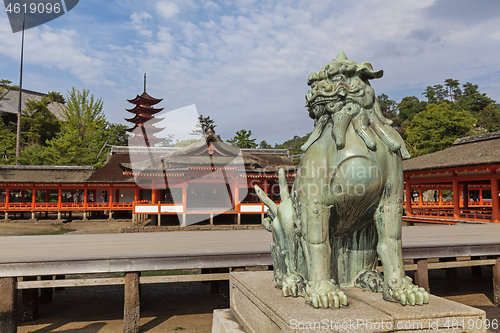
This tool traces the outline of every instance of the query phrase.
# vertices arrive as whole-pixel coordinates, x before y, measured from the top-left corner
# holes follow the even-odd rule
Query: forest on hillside
[[[126,126],[108,122],[104,114],[102,98],[96,98],[87,90],[80,91],[73,88],[65,97],[56,92],[50,92],[39,101],[29,101],[22,114],[20,154],[17,163],[23,165],[91,165],[97,167],[102,166],[111,145],[127,145]],[[412,157],[420,156],[448,148],[457,138],[472,135],[500,131],[500,104],[480,91],[478,85],[468,82],[461,84],[456,79],[447,79],[443,83],[427,87],[420,97],[414,96],[405,97],[398,103],[384,94],[377,96],[382,111],[386,118],[392,120],[392,126],[401,134]],[[235,136],[226,141],[234,146],[242,148],[280,148],[289,149],[290,155],[298,155],[302,153],[301,147],[307,140],[310,134],[296,135],[283,143],[271,145],[265,140],[258,142],[257,138],[253,138],[251,129],[236,130]],[[17,122],[0,117],[0,164],[16,164],[16,123]],[[166,138],[159,146],[174,146],[183,147],[198,140],[200,135],[216,128],[215,119],[200,115],[198,123],[191,133],[197,138],[174,142],[171,136]],[[9,90],[18,89],[9,81],[0,79],[0,105]],[[59,119],[49,111],[48,105],[55,102],[63,104],[63,120]],[[301,158],[296,158],[295,163],[299,162]]]

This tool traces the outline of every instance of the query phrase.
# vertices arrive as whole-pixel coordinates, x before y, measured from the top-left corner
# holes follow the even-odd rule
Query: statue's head
[[[339,52],[336,59],[327,64],[318,72],[310,73],[307,84],[311,87],[306,96],[306,107],[308,108],[311,118],[315,119],[322,114],[324,107],[331,103],[335,104],[340,101],[356,103],[365,108],[369,108],[374,102],[375,94],[369,83],[369,79],[381,78],[383,74],[383,70],[374,71],[371,64],[367,62],[357,63],[347,58],[344,52]]]
[[[358,63],[347,58],[344,52],[339,52],[336,59],[327,64],[318,72],[314,72],[309,75],[308,84],[311,88],[306,95],[306,105],[310,117],[315,120],[316,129],[302,148],[305,151],[318,139],[329,120],[333,122],[332,134],[335,139],[338,149],[343,149],[345,145],[346,133],[351,123],[356,133],[371,151],[376,149],[376,142],[375,137],[379,137],[382,142],[391,150],[396,152],[401,150],[403,159],[410,157],[399,134],[391,127],[392,121],[384,117],[382,113],[374,91],[370,85],[369,80],[383,77],[383,70],[375,71],[370,63],[366,62]]]

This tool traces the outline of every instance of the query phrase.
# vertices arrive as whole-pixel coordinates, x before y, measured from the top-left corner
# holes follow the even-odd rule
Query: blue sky
[[[66,95],[71,88],[88,89],[97,97],[102,97],[108,120],[125,124],[130,115],[125,109],[132,106],[126,101],[143,92],[143,73],[148,75],[148,94],[164,100],[157,106],[172,110],[195,104],[199,114],[208,115],[216,121],[218,135],[227,140],[239,129],[250,129],[258,141],[265,140],[272,144],[282,142],[296,135],[301,136],[312,130],[313,125],[304,106],[307,76],[333,59],[339,51],[344,51],[349,58],[358,62],[368,61],[377,69],[384,69],[384,77],[371,82],[377,94],[385,93],[396,102],[409,95],[420,97],[427,85],[442,84],[445,79],[452,78],[476,84],[493,99],[500,101],[500,0],[411,0],[405,1],[383,0],[332,1],[298,0],[277,1],[109,0],[81,0],[75,8],[63,16],[46,24],[26,31],[23,88],[42,92],[58,91]],[[5,10],[0,10],[0,77],[18,83],[21,33],[12,34]]]

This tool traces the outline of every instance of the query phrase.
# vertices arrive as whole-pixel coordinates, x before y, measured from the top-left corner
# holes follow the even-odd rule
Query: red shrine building
[[[460,222],[500,222],[499,188],[500,170],[500,132],[496,132],[457,139],[451,148],[403,161],[403,166],[405,181],[405,199],[406,215],[402,218],[409,222],[455,223]]]
[[[260,223],[267,209],[259,200],[254,191],[254,185],[259,185],[275,202],[279,203],[278,169],[285,168],[290,186],[295,176],[295,167],[286,149],[237,149],[224,142],[213,132],[205,134],[200,140],[184,148],[170,147],[154,147],[163,140],[155,135],[164,129],[156,126],[162,119],[154,116],[163,109],[153,107],[163,100],[151,97],[145,90],[129,102],[136,105],[127,111],[135,115],[126,120],[134,124],[128,131],[132,133],[127,147],[113,146],[104,166],[95,171],[92,167],[60,166],[0,166],[0,212],[4,212],[6,220],[18,214],[30,213],[32,219],[56,213],[59,220],[69,212],[83,212],[83,219],[91,218],[99,213],[109,214],[110,219],[116,213],[138,220],[150,217],[156,225],[188,225],[201,222],[231,224]]]

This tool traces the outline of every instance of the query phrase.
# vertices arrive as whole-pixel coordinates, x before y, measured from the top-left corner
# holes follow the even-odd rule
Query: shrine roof
[[[94,171],[93,166],[39,166],[17,165],[0,165],[0,182],[19,183],[79,183],[87,181]]]
[[[145,92],[144,91],[141,95],[137,95],[134,99],[130,100],[126,100],[129,102],[135,104],[140,103],[141,100],[146,102],[152,105],[156,104],[162,101],[164,99],[157,99],[151,96]]]
[[[252,166],[249,171],[261,172],[264,170],[270,172],[276,172],[279,168],[284,166],[288,169],[294,169],[295,167],[286,149],[240,149],[223,142],[218,136],[212,135],[208,135],[196,142],[184,148],[165,154],[152,154],[152,158],[133,164],[123,162],[122,166],[128,169],[138,168],[144,172],[162,172],[164,167],[167,171],[171,168],[177,168],[185,166],[225,166],[234,167],[242,171],[246,169],[245,166]],[[150,148],[153,153],[155,148]]]
[[[422,156],[413,158],[403,161],[403,168],[404,172],[420,171],[433,169],[437,169],[461,167],[483,165],[500,164],[500,131],[458,139],[454,142],[453,146],[447,149]]]

